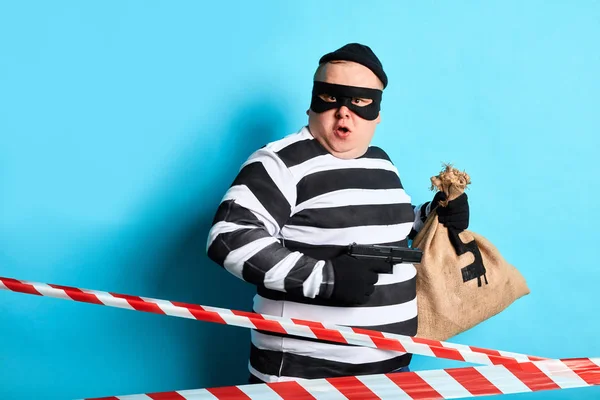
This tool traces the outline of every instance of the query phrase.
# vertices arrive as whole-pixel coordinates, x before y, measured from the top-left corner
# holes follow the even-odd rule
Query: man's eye
[[[370,104],[371,102],[372,104],[372,99],[358,98],[353,98],[352,101],[353,104],[360,106],[365,106]]]
[[[336,98],[333,96],[327,94],[323,94],[319,96],[321,99],[327,102],[336,102]]]

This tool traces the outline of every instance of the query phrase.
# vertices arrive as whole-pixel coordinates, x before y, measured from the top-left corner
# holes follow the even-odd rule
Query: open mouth
[[[335,129],[335,133],[338,137],[343,138],[344,138],[348,137],[350,133],[350,129],[344,126],[340,126]]]

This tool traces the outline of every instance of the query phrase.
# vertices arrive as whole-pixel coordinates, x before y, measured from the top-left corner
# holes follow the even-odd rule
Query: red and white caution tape
[[[325,340],[482,364],[501,364],[483,366],[437,370],[296,381],[147,394],[102,398],[122,400],[155,399],[284,399],[296,400],[303,399],[414,399],[448,399],[584,387],[600,384],[600,358],[552,360],[519,354],[391,334],[368,330],[224,309],[55,285],[23,281],[0,277],[0,289],[127,309],[168,315]]]
[[[370,330],[333,325],[319,322],[285,318],[261,314],[140,297],[58,285],[24,281],[8,278],[0,277],[0,289],[12,291],[127,309],[148,312],[267,331],[290,335],[395,351],[488,365],[493,364],[512,365],[518,368],[524,368],[532,361],[546,360],[545,359],[521,354],[437,341]]]
[[[264,399],[303,400],[307,399],[326,400],[342,399],[421,400],[450,399],[576,388],[600,385],[600,358],[593,359],[572,359],[537,361],[529,363],[531,368],[526,372],[514,365],[499,365],[448,369],[335,378],[293,381],[276,383],[245,385],[148,394],[107,397],[87,400],[183,400],[233,400]]]

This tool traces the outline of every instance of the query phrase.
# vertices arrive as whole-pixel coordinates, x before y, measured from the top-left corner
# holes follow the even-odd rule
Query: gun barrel
[[[419,249],[395,246],[371,245],[358,245],[353,243],[349,247],[348,254],[357,258],[368,259],[386,260],[391,263],[420,263],[422,259],[422,251]]]

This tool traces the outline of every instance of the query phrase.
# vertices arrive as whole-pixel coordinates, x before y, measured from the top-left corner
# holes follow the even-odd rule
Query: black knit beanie
[[[342,47],[321,57],[319,64],[335,60],[339,60],[352,61],[363,65],[370,69],[381,81],[385,89],[388,83],[387,76],[384,71],[381,62],[374,53],[368,46],[357,43],[349,43]]]

